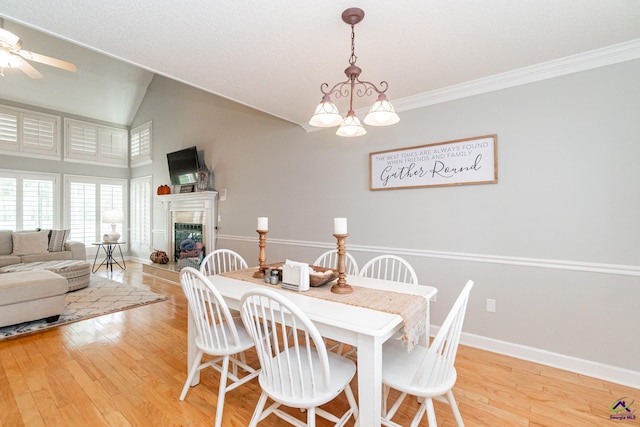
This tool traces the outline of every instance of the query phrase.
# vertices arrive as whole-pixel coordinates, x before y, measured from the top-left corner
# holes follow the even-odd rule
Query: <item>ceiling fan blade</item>
[[[27,62],[26,61],[22,61],[22,65],[19,67],[25,74],[33,79],[39,79],[43,77],[43,75],[31,65]]]
[[[2,46],[12,50],[20,47],[20,41],[19,37],[1,27],[0,28],[0,46]]]
[[[77,71],[77,68],[75,64],[65,61],[36,53],[23,50],[21,50],[16,53],[26,59],[41,63],[73,72]]]

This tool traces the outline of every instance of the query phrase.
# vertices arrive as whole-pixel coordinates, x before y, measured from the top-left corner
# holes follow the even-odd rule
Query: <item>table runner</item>
[[[333,282],[319,287],[312,287],[303,293],[312,297],[385,312],[400,315],[404,323],[402,340],[410,352],[418,342],[420,337],[425,331],[425,323],[428,308],[426,298],[416,298],[416,295],[398,292],[374,289],[355,285],[350,285],[354,291],[349,294],[335,294],[330,291]],[[268,284],[262,279],[253,278],[253,274],[259,269],[256,267],[223,273],[219,275],[231,278],[275,288],[282,289],[281,284],[275,285]],[[286,290],[292,293],[297,291]]]

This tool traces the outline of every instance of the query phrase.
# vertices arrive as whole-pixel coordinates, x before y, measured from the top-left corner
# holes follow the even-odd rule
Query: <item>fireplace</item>
[[[174,247],[174,261],[178,263],[181,267],[190,266],[195,268],[199,268],[200,264],[206,253],[206,249],[203,243],[203,224],[182,223],[176,222],[174,225],[173,235]]]
[[[187,266],[198,268],[201,261],[207,253],[214,250],[216,245],[215,238],[216,203],[217,191],[204,191],[191,193],[180,193],[157,196],[159,201],[164,205],[168,212],[166,226],[166,233],[169,259],[176,263],[179,268],[183,268]],[[186,241],[185,245],[182,249],[180,244]],[[198,249],[203,249],[198,253]],[[193,246],[189,240],[193,242]]]

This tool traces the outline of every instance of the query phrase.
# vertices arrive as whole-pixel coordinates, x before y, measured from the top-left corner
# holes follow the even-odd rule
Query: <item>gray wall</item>
[[[332,129],[307,134],[297,126],[161,77],[154,77],[132,127],[152,119],[154,128],[154,165],[133,169],[133,176],[153,174],[155,187],[169,182],[165,153],[192,145],[204,150],[208,164],[214,168],[216,189],[227,188],[227,200],[219,203],[220,217],[218,246],[236,249],[254,266],[257,262],[256,216],[269,216],[268,263],[290,258],[310,262],[325,249],[334,247],[333,217],[348,217],[349,235],[347,247],[361,265],[374,255],[387,252],[400,254],[412,262],[422,282],[439,287],[437,302],[433,304],[433,323],[439,326],[467,278],[475,281],[464,330],[468,333],[634,371],[640,371],[640,343],[635,339],[640,295],[639,197],[640,183],[635,174],[640,153],[640,61],[637,60],[401,113],[401,124],[387,128],[368,128],[368,135],[354,139],[338,138]],[[488,134],[498,134],[498,184],[370,192],[368,188],[368,153]],[[163,229],[165,218],[163,208],[156,202],[153,229]],[[497,313],[486,313],[486,298],[497,300]]]

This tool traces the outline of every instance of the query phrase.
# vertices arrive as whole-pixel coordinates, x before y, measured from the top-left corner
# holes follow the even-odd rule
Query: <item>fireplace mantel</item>
[[[181,193],[157,195],[159,202],[167,206],[167,210],[171,208],[171,204],[179,204],[210,203],[214,205],[218,195],[218,192],[214,191],[205,191],[201,192]]]
[[[215,237],[215,226],[217,218],[216,213],[216,203],[218,192],[214,191],[204,191],[202,192],[180,193],[161,195],[157,195],[157,200],[167,209],[166,234],[169,238],[169,242],[170,259],[174,259],[174,250],[175,244],[173,234],[174,225],[176,217],[192,212],[194,216],[199,216],[203,217],[203,240],[207,253],[214,250],[216,246]]]

